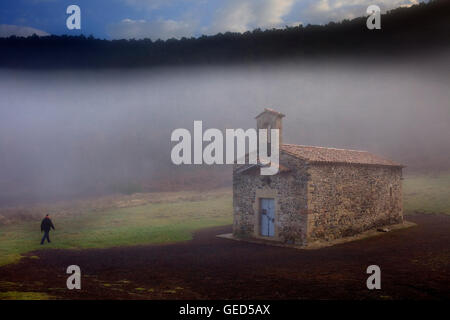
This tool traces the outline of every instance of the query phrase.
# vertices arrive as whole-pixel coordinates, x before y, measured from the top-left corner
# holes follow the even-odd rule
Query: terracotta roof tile
[[[330,148],[324,147],[306,146],[290,144],[283,144],[280,150],[292,155],[312,163],[342,163],[351,164],[374,165],[404,167],[403,165],[370,153],[365,151]]]

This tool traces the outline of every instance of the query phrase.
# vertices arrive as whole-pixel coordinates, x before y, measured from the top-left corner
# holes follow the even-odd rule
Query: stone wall
[[[275,198],[275,236],[271,240],[303,245],[316,240],[330,240],[353,235],[370,229],[403,222],[403,218],[401,178],[403,169],[397,167],[330,164],[309,164],[289,154],[280,153],[280,163],[292,170],[272,176],[261,176],[259,167],[242,173],[233,173],[233,203],[234,213],[233,232],[234,236],[244,238],[260,238],[259,198]]]
[[[282,153],[280,156],[280,162],[291,170],[290,172],[281,173],[271,176],[261,176],[258,168],[242,173],[233,173],[233,201],[234,215],[233,232],[234,236],[243,238],[254,237],[260,237],[259,197],[268,197],[275,198],[275,236],[271,239],[288,243],[304,244],[306,236],[307,215],[301,213],[306,211],[307,198],[306,200],[306,193],[308,178],[307,171],[307,166],[297,158]]]
[[[394,167],[326,164],[310,165],[308,172],[310,176],[307,193],[308,201],[308,225],[307,240],[311,241],[319,239],[328,240],[356,234],[369,229],[402,222],[403,218],[401,180],[401,168]]]
[[[275,115],[269,112],[268,112],[261,114],[257,119],[257,129],[269,129],[269,127],[272,129],[278,129],[279,131],[279,145],[281,146],[283,142],[282,135],[283,130],[282,129],[282,119],[279,115]],[[268,134],[270,134],[269,131]]]

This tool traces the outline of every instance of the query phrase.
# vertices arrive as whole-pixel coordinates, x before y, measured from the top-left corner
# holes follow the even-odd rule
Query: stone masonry
[[[317,240],[332,240],[357,234],[372,229],[403,222],[401,177],[402,179],[402,165],[364,151],[282,144],[280,139],[280,172],[272,176],[262,176],[258,167],[250,166],[246,169],[243,165],[235,165],[233,173],[233,204],[234,212],[233,233],[234,237],[263,239],[298,245],[305,245]],[[260,198],[273,199],[275,206],[274,237],[262,236],[260,231],[261,219]],[[265,124],[270,123],[272,128],[281,128],[281,119],[283,115],[271,109],[266,109],[258,118],[263,118]],[[258,120],[258,128],[263,127]]]

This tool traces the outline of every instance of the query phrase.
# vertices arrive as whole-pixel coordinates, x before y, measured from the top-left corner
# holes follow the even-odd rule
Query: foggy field
[[[193,129],[194,120],[202,120],[204,128],[231,129],[255,127],[254,117],[266,107],[271,107],[287,115],[283,122],[283,142],[295,144],[365,150],[406,165],[409,171],[432,172],[450,170],[449,83],[449,54],[444,52],[397,61],[320,61],[209,67],[165,68],[138,71],[114,70],[95,72],[68,71],[52,72],[0,71],[0,94],[2,107],[0,112],[0,207],[35,202],[51,202],[55,199],[101,195],[117,192],[145,192],[190,190],[197,186],[213,188],[226,186],[224,176],[216,177],[227,167],[205,168],[205,173],[197,172],[202,166],[174,166],[171,160],[171,133],[178,128]],[[219,182],[223,185],[210,185]]]
[[[57,230],[50,233],[51,244],[39,245],[41,235],[40,230],[40,219],[11,222],[7,225],[0,225],[0,265],[17,261],[21,254],[37,249],[58,248],[72,249],[97,248],[156,243],[166,243],[190,240],[193,231],[203,228],[231,224],[232,220],[231,196],[229,190],[220,190],[194,196],[188,192],[175,193],[171,196],[164,194],[159,194],[160,201],[126,208],[112,208],[102,211],[87,211],[83,214],[69,215],[57,215],[52,219]]]
[[[407,176],[404,181],[404,210],[406,214],[414,212],[429,213],[443,213],[450,214],[450,172],[437,175],[415,175]]]
[[[0,217],[3,217],[3,224],[0,218],[0,265],[17,261],[21,254],[37,249],[60,248],[71,249],[96,248],[157,243],[165,243],[190,240],[193,231],[209,227],[232,224],[232,203],[231,190],[226,188],[205,192],[185,192],[137,194],[129,196],[119,195],[55,205],[31,207],[27,210],[22,208],[17,210],[27,215],[22,215],[20,220],[9,220],[2,215],[6,210],[0,210]],[[407,176],[404,181],[404,208],[405,214],[417,212],[450,214],[450,173],[438,175],[415,175]],[[39,231],[40,222],[45,212],[50,212],[57,230],[49,235],[53,243],[40,246],[39,242],[42,235]],[[15,214],[10,210],[9,214]]]

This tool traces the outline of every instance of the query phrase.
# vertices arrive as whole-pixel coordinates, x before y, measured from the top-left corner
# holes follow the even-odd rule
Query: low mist
[[[193,166],[174,167],[170,161],[171,133],[176,128],[193,129],[193,120],[203,120],[203,128],[255,128],[254,117],[266,106],[284,113],[284,142],[289,143],[367,150],[408,165],[407,171],[433,172],[450,169],[450,103],[449,55],[440,55],[392,62],[311,61],[307,63],[257,64],[244,66],[171,68],[136,71],[64,71],[57,72],[0,70],[0,205],[55,198],[118,192],[154,191],[173,188],[192,188],[198,185],[218,186],[230,182],[230,167],[197,168]]]

